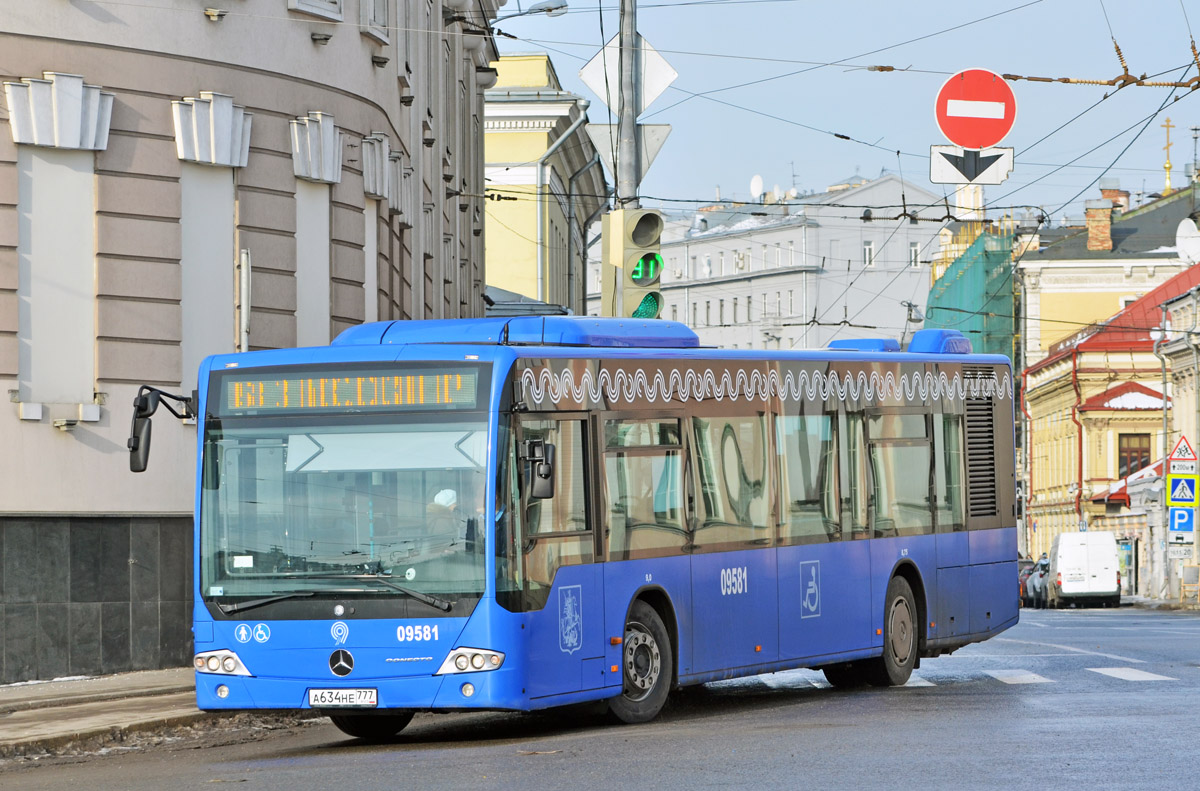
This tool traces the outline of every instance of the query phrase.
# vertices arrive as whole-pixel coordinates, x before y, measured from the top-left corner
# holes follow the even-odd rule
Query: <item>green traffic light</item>
[[[661,313],[662,307],[662,295],[657,292],[651,292],[646,294],[631,315],[632,318],[643,319],[658,318]]]

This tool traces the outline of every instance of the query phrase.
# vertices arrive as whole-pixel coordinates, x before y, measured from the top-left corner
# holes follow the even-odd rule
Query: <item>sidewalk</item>
[[[126,673],[117,675],[0,686],[0,758],[51,751],[74,742],[121,740],[124,734],[186,724],[217,716],[199,711],[195,704],[193,673],[191,668]]]

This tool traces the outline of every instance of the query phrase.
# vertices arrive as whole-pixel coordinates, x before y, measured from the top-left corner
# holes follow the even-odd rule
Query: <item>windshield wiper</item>
[[[363,580],[368,580],[376,582],[393,589],[421,602],[437,608],[448,613],[453,607],[453,603],[448,600],[397,584],[388,579],[389,575],[378,573],[358,573],[356,574],[332,574],[304,575],[308,579]]]
[[[225,614],[229,614],[250,609],[280,601],[295,598],[302,598],[314,596],[314,591],[302,591],[300,592],[293,592],[232,604],[225,604],[217,603],[217,607]]]

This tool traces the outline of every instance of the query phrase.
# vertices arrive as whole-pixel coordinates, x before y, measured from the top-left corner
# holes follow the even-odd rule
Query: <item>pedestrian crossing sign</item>
[[[1167,477],[1168,485],[1168,505],[1193,506],[1197,504],[1197,475],[1172,475]]]

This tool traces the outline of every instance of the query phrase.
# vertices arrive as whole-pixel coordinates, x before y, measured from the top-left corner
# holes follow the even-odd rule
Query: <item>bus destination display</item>
[[[398,370],[393,369],[344,373],[338,376],[308,372],[284,376],[277,371],[261,376],[225,376],[222,381],[218,410],[221,415],[300,413],[339,411],[382,411],[436,409],[476,409],[479,371],[472,369],[446,369]]]

